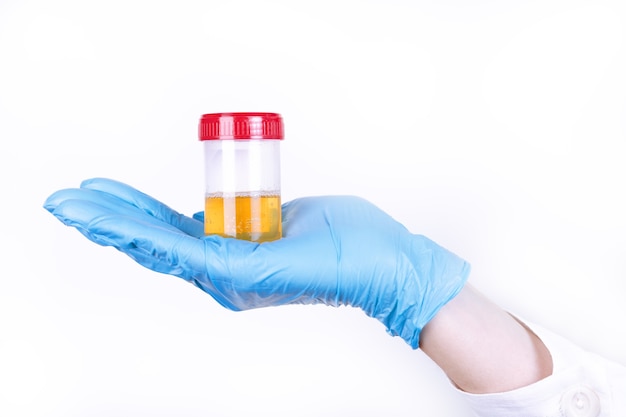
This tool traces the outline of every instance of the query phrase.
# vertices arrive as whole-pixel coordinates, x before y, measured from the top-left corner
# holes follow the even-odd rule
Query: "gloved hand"
[[[109,179],[91,179],[83,182],[80,188],[57,191],[46,200],[44,207],[65,224],[76,228],[90,240],[101,245],[114,247],[149,269],[183,278],[209,294],[222,305],[235,311],[268,306],[323,303],[331,306],[347,305],[360,308],[368,315],[381,321],[392,335],[400,335],[413,349],[418,348],[420,331],[439,310],[463,288],[469,273],[469,266],[465,261],[423,236],[413,234],[381,210],[363,199],[350,196],[313,197],[297,199],[283,205],[283,238],[274,242],[257,243],[216,236],[203,236],[201,213],[193,219],[182,215],[149,196],[127,185]]]

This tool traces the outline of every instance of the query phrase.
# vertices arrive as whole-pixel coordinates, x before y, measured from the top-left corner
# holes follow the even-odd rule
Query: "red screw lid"
[[[232,113],[214,113],[202,115],[199,125],[199,140],[213,140],[254,139],[269,139],[280,140],[284,139],[283,134],[283,123],[281,115],[277,113],[251,112],[234,112]]]

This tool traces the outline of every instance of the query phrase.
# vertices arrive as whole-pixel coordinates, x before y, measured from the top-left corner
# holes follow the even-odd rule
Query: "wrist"
[[[471,285],[466,285],[460,293],[441,309],[437,315],[422,330],[420,347],[446,374],[461,390],[476,394],[502,392],[508,391],[532,384],[550,375],[552,371],[552,362],[550,354],[539,338],[520,322],[479,293]]]

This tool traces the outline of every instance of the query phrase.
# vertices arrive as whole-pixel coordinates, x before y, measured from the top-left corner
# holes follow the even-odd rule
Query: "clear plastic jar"
[[[258,242],[274,241],[282,237],[280,163],[280,144],[283,139],[283,119],[278,113],[216,113],[206,114],[201,117],[199,127],[199,138],[204,147],[205,177],[205,235],[213,234]]]

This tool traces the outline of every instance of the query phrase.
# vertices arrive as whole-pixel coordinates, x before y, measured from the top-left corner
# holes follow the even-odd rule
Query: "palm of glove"
[[[44,206],[65,224],[75,227],[89,239],[102,245],[115,247],[146,267],[158,272],[175,275],[195,284],[224,306],[234,310],[299,303],[304,304],[322,303],[335,306],[348,305],[360,308],[367,314],[380,320],[391,334],[401,336],[414,348],[418,347],[420,330],[442,306],[459,292],[466,280],[469,270],[467,263],[423,236],[415,235],[378,208],[363,199],[347,196],[312,197],[294,200],[283,205],[283,239],[261,244],[215,236],[203,236],[202,213],[189,219],[150,197],[122,183],[104,179],[84,181],[80,189],[59,190],[48,198]]]

